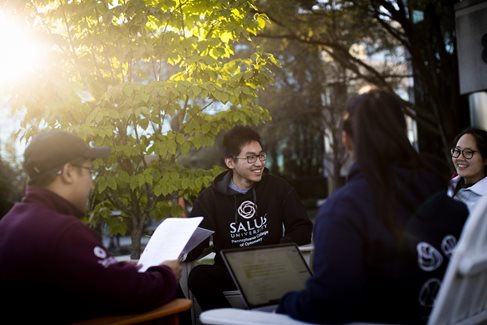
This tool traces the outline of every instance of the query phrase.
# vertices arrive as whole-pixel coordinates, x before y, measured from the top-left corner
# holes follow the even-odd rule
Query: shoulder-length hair
[[[356,163],[374,192],[378,216],[392,232],[399,236],[397,223],[394,213],[395,201],[402,199],[397,197],[398,182],[394,168],[401,167],[419,170],[422,164],[419,154],[411,144],[407,136],[407,127],[405,117],[402,110],[402,103],[395,95],[379,89],[374,89],[350,99],[346,105],[346,115],[343,126],[345,131],[351,136]]]

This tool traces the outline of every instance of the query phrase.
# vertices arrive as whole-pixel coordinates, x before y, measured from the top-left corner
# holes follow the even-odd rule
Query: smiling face
[[[252,141],[247,143],[241,148],[240,152],[236,157],[238,158],[225,158],[225,162],[228,168],[230,168],[233,172],[233,181],[239,188],[246,189],[251,188],[256,183],[261,181],[263,172],[265,165],[265,160],[261,161],[258,157],[254,163],[249,163],[246,158],[247,156],[252,155],[258,156],[259,154],[263,152],[261,145],[256,141]]]
[[[452,161],[455,167],[457,174],[464,179],[465,184],[473,184],[484,177],[485,178],[484,167],[487,163],[487,160],[483,158],[477,146],[475,139],[472,135],[467,133],[460,137],[460,138],[456,144],[455,148],[460,150],[469,149],[475,151],[471,159],[467,159],[461,154],[456,158],[452,157]]]

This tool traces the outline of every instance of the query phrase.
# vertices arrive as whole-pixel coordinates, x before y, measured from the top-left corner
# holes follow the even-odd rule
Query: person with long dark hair
[[[461,233],[468,211],[465,205],[445,195],[448,183],[447,166],[443,161],[445,172],[440,169],[441,161],[420,155],[410,143],[400,101],[393,95],[384,91],[375,89],[354,97],[347,102],[342,141],[354,159],[346,184],[330,196],[321,207],[315,220],[314,233],[313,275],[308,281],[304,290],[287,294],[282,298],[277,312],[287,314],[294,318],[315,323],[373,322],[382,323],[421,324],[426,322],[455,244]]]
[[[458,134],[453,141],[453,146],[450,152],[455,170],[457,175],[452,179],[449,194],[455,199],[465,203],[471,212],[480,198],[487,193],[487,131],[477,128],[467,128]]]

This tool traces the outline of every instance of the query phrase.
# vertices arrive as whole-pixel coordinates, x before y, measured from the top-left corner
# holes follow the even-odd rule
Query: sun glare
[[[41,63],[46,53],[44,48],[40,42],[36,40],[26,24],[22,24],[21,20],[5,12],[0,11],[0,87],[11,85],[26,79],[35,69],[37,65]]]

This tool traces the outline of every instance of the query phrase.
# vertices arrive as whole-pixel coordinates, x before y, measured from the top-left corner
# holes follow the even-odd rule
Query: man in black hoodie
[[[235,290],[235,286],[219,254],[220,249],[233,248],[241,248],[291,242],[301,245],[311,243],[312,224],[307,215],[304,207],[292,186],[283,179],[270,175],[265,167],[266,155],[263,150],[259,134],[250,127],[238,126],[225,133],[223,140],[223,151],[224,161],[229,170],[216,177],[212,185],[202,191],[195,202],[190,216],[204,216],[200,226],[214,231],[213,238],[213,250],[216,254],[213,265],[198,265],[189,274],[188,285],[202,310],[205,310],[230,306],[223,294],[225,290]],[[187,261],[196,259],[210,243],[206,241],[190,253]]]

